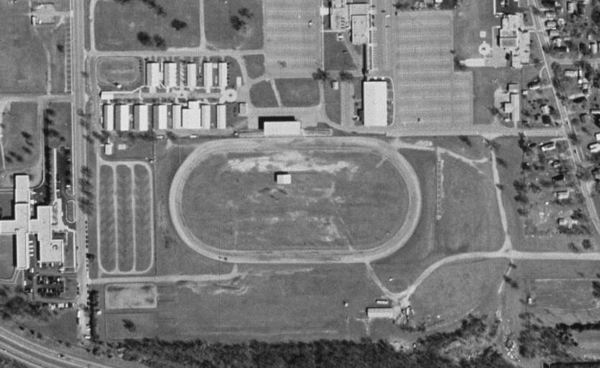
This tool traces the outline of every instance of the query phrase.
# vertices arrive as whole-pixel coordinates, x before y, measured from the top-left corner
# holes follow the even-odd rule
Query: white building
[[[115,114],[116,126],[117,130],[122,131],[130,131],[130,118],[131,120],[130,105],[128,104],[120,104],[116,106],[116,110]]]
[[[270,136],[276,137],[279,136],[297,136],[302,135],[302,131],[301,122],[297,121],[265,121],[263,127],[264,135],[269,137]]]
[[[196,63],[190,63],[186,64],[186,84],[187,88],[191,89],[195,89],[197,86],[197,69],[198,67]]]
[[[146,62],[146,84],[147,86],[155,88],[160,86],[163,79],[163,75],[161,69],[160,63],[152,61]]]
[[[203,85],[205,89],[209,89],[213,87],[214,80],[213,71],[213,63],[211,62],[204,62],[203,65]]]
[[[205,104],[201,106],[201,113],[202,129],[211,129],[212,121],[212,110],[211,105]]]
[[[363,116],[364,126],[371,127],[386,127],[388,119],[387,108],[387,85],[386,81],[365,81],[363,84]]]
[[[178,72],[177,63],[168,61],[163,63],[164,83],[165,88],[173,88],[177,87],[179,83]]]
[[[218,87],[222,89],[226,89],[228,82],[228,64],[225,62],[219,62],[218,65]]]
[[[374,307],[372,308],[367,308],[366,312],[367,314],[368,319],[395,319],[395,316],[394,311],[392,307]]]
[[[178,104],[173,104],[172,107],[171,111],[172,119],[172,125],[173,129],[181,129],[182,127],[182,106]]]
[[[149,106],[146,104],[135,104],[134,107],[134,129],[140,131],[148,131],[149,129],[150,118],[149,115]]]
[[[165,104],[158,104],[153,106],[153,125],[154,129],[163,130],[167,129],[168,111],[168,106]]]
[[[112,104],[107,104],[103,105],[103,125],[105,130],[108,131],[112,131],[115,129],[114,120],[114,105]]]
[[[181,118],[182,129],[201,129],[201,118],[200,101],[188,101],[188,106],[182,109],[182,120]]]
[[[220,105],[217,105],[217,129],[226,129],[226,105],[222,104],[218,104]]]
[[[292,182],[292,178],[290,173],[284,172],[278,172],[275,174],[275,178],[276,184],[281,185],[290,185]]]

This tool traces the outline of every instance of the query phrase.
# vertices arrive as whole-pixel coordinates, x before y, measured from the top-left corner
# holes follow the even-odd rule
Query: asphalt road
[[[231,146],[236,151],[245,151],[260,150],[260,146],[265,141],[259,139],[216,141],[204,144],[195,150],[179,168],[172,182],[169,195],[169,206],[172,220],[175,228],[181,238],[188,246],[204,256],[217,260],[231,263],[264,264],[268,263],[281,264],[322,263],[358,263],[369,262],[389,256],[405,245],[412,235],[420,220],[422,201],[419,179],[409,162],[388,144],[371,138],[350,137],[318,138],[330,145],[341,144],[355,145],[371,149],[380,154],[397,169],[402,176],[407,186],[408,194],[408,208],[405,221],[393,237],[381,245],[369,249],[353,250],[315,250],[263,251],[241,251],[222,249],[206,244],[196,237],[184,223],[183,218],[182,203],[186,200],[182,196],[183,188],[193,168],[207,156],[216,150],[220,151],[224,147]],[[289,144],[290,139],[277,139],[269,138],[270,143]]]

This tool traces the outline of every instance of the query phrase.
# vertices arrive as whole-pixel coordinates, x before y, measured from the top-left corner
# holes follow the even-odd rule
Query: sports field
[[[108,163],[100,165],[98,180],[98,235],[100,270],[105,273],[140,273],[147,272],[153,265],[154,234],[152,194],[152,184],[150,170],[144,163]]]
[[[400,12],[393,17],[392,32],[387,33],[388,38],[387,51],[382,52],[383,64],[389,67],[393,74],[396,123],[409,124],[440,124],[469,125],[473,123],[473,80],[470,72],[454,72],[454,60],[451,52],[454,44],[453,35],[453,13],[448,11],[420,11],[418,12]]]
[[[0,56],[0,92],[43,92],[46,85],[47,63],[41,39],[35,35],[30,22],[28,3],[20,1],[12,4],[12,1],[0,0],[0,47],[1,51]]]
[[[141,58],[131,57],[102,57],[97,60],[96,69],[97,67],[97,77],[99,85],[102,90],[119,90],[118,85],[123,86],[120,89],[125,91],[132,90],[142,85],[143,81],[142,73],[143,67]]]
[[[249,150],[218,151],[197,164],[190,173],[182,192],[182,218],[186,227],[202,242],[222,249],[245,250],[297,249],[363,249],[379,245],[391,237],[405,221],[407,207],[407,189],[402,176],[391,163],[374,151],[359,147],[303,143],[296,141],[264,146]],[[276,185],[273,174],[279,171],[291,172],[293,181],[291,185]]]
[[[152,49],[163,48],[153,40],[155,34],[164,40],[164,47],[171,48],[178,48],[200,46],[200,15],[199,0],[156,0],[152,2],[130,1],[124,3],[111,0],[102,0],[97,2],[94,11],[94,25],[96,48],[102,51],[119,51]],[[138,38],[141,31],[151,38],[147,46],[143,45]],[[174,19],[187,24],[178,30],[173,25]],[[151,3],[156,3],[156,6],[151,6]]]
[[[316,69],[322,65],[322,37],[320,24],[321,20],[318,4],[311,0],[284,1],[276,0],[264,0],[265,13],[264,26],[265,41],[264,48],[266,55],[266,69],[273,75],[283,77],[309,77]]]

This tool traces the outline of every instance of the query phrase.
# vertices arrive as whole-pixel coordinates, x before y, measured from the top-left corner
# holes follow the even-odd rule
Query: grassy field
[[[341,89],[335,90],[332,88],[330,83],[326,83],[324,87],[324,91],[325,109],[327,117],[333,122],[339,124],[341,123],[341,113],[342,115],[341,106]]]
[[[502,280],[502,276],[508,266],[508,262],[504,260],[487,260],[456,263],[439,268],[417,288],[411,299],[411,304],[415,311],[414,320],[416,324],[425,323],[425,327],[439,327],[457,322],[464,318],[467,314],[475,312],[479,307],[497,296],[497,290]]]
[[[409,161],[417,172],[421,185],[423,204],[421,218],[414,234],[404,247],[391,256],[373,263],[373,267],[385,286],[395,291],[402,291],[419,276],[424,269],[437,260],[456,253],[497,249],[502,244],[503,238],[494,199],[490,199],[494,189],[486,174],[479,173],[468,165],[458,161],[451,161],[445,156],[443,185],[445,197],[442,203],[443,213],[441,220],[436,219],[436,202],[437,194],[436,155],[431,151],[399,150]],[[488,171],[485,164],[481,168],[484,173]],[[465,204],[471,210],[464,210]],[[486,187],[481,183],[489,183]]]
[[[94,24],[96,48],[103,51],[119,51],[170,48],[178,48],[200,46],[200,19],[199,2],[195,0],[180,0],[176,1],[164,0],[156,0],[156,9],[140,1],[131,1],[124,3],[119,3],[113,0],[105,0],[97,3],[94,12]],[[138,39],[141,31],[151,38],[146,46]],[[173,23],[176,19],[183,22],[187,25],[177,30]],[[153,39],[156,34],[164,40],[164,46]],[[124,18],[122,14],[130,15]]]
[[[252,104],[256,107],[262,107],[266,108],[271,107],[278,107],[278,105],[274,90],[270,82],[266,81],[262,81],[252,85],[250,89],[250,99]]]
[[[147,168],[141,165],[136,165],[133,172],[134,176],[134,183],[133,196],[135,215],[136,269],[143,270],[150,266],[153,257],[152,250],[153,213],[152,212],[152,192],[151,183],[152,179]]]
[[[244,55],[243,58],[244,62],[249,78],[254,79],[258,78],[264,75],[265,71],[265,60],[264,55],[260,54],[255,55]]]
[[[436,244],[449,252],[460,252],[475,249],[489,251],[495,250],[501,247],[504,237],[497,203],[495,187],[490,168],[482,165],[483,169],[475,168],[447,155],[442,155],[444,196],[441,205],[442,216],[438,221],[436,228]]]
[[[184,223],[194,235],[207,244],[226,249],[251,250],[277,249],[348,248],[364,249],[379,245],[392,236],[402,224],[406,216],[407,187],[402,178],[392,165],[373,152],[354,152],[344,148],[297,144],[288,148],[280,146],[266,147],[264,152],[234,153],[219,153],[209,157],[194,168],[183,190],[185,201],[182,207]],[[285,186],[275,185],[273,174],[277,171],[288,171],[292,173],[293,184]]]
[[[41,128],[38,120],[37,103],[33,102],[16,102],[10,104],[10,109],[3,112],[2,121],[2,138],[4,158],[6,164],[5,169],[8,173],[21,172],[25,172],[33,175],[32,184],[33,186],[41,180],[41,165],[42,155]]]
[[[0,1],[0,47],[3,51],[0,55],[0,92],[6,93],[13,92],[43,92],[46,86],[47,62],[41,39],[34,33],[34,29],[30,23],[29,10],[27,2],[19,2],[12,4],[7,1]]]
[[[64,147],[71,147],[72,136],[71,131],[71,104],[68,102],[53,102],[48,104],[45,114],[45,132],[48,145],[53,148]]]
[[[336,33],[324,33],[324,66],[326,71],[337,70],[356,70],[356,66],[353,61],[352,57],[344,42],[338,41]]]
[[[153,313],[113,313],[109,311],[101,317],[107,324],[103,335],[110,339],[159,336],[164,339],[188,339],[199,337],[211,341],[217,340],[223,342],[253,339],[275,341],[286,339],[303,340],[318,338],[337,338],[356,339],[365,335],[363,322],[365,305],[371,304],[381,294],[367,278],[362,264],[329,266],[284,268],[256,266],[245,269],[250,275],[227,282],[195,283],[181,283],[174,285],[159,285],[158,309]],[[131,319],[137,327],[135,332],[126,331],[122,322],[123,318]],[[343,307],[346,300],[348,307]]]
[[[105,286],[105,307],[107,310],[130,309],[151,309],[156,308],[158,301],[157,287],[153,284],[135,284],[116,284]]]
[[[38,28],[38,34],[42,41],[47,52],[50,57],[49,61],[50,65],[51,81],[51,91],[55,93],[65,93],[65,60],[68,50],[66,50],[66,38],[70,30],[68,24],[63,24],[59,27],[51,26],[42,26]]]
[[[226,273],[231,271],[232,265],[211,260],[200,255],[180,240],[172,226],[168,206],[168,195],[172,179],[177,169],[195,146],[183,141],[179,144],[167,146],[163,144],[157,146],[157,158],[154,170],[156,182],[155,195],[155,257],[156,261],[154,269],[157,275],[210,273]]]
[[[431,142],[431,145],[452,151],[469,159],[478,160],[489,157],[490,150],[486,145],[482,137],[478,136],[468,136],[464,137],[450,136],[441,136],[439,137],[418,137],[402,138],[402,141],[411,143],[424,142]]]
[[[122,271],[128,271],[132,269],[135,255],[133,251],[134,241],[134,236],[133,221],[135,220],[133,210],[131,204],[133,199],[131,194],[133,180],[131,170],[127,167],[123,165],[116,166],[115,176],[116,180],[115,190],[116,194],[117,217],[116,220],[117,225],[118,261],[118,268]]]
[[[230,0],[225,2],[218,0],[205,0],[204,5],[204,16],[206,39],[210,47],[218,49],[233,49],[250,50],[263,48],[263,19],[262,2],[259,0]],[[234,27],[234,18],[238,22]]]
[[[493,15],[493,1],[466,0],[461,2],[455,13],[454,30],[454,39],[455,55],[461,60],[469,58],[476,58],[480,57],[478,50],[480,44],[484,41],[491,45],[496,41],[492,39],[492,26],[500,26],[500,20]],[[479,36],[481,31],[485,31],[486,35],[483,39]]]
[[[14,271],[14,247],[13,236],[8,235],[0,236],[0,279],[9,279],[12,275]]]
[[[275,81],[276,87],[280,95],[283,106],[288,107],[307,107],[319,105],[320,99],[318,81],[306,78],[287,78],[285,79],[276,79]]]
[[[100,223],[99,227],[100,241],[98,245],[101,257],[99,260],[101,267],[108,271],[113,271],[116,267],[116,261],[115,257],[116,247],[116,226],[114,213],[115,205],[113,193],[114,183],[114,171],[108,166],[101,166],[100,169],[98,186],[99,190],[98,203],[98,215]]]
[[[98,83],[102,90],[119,90],[117,83],[123,87],[120,89],[126,91],[135,89],[143,84],[143,71],[142,59],[134,57],[102,57],[97,60],[96,68]]]

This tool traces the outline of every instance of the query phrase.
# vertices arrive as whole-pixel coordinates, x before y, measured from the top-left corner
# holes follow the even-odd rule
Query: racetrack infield
[[[280,139],[248,140],[241,139],[212,142],[201,146],[188,157],[176,174],[171,187],[169,205],[174,225],[182,239],[191,247],[203,255],[219,260],[258,263],[356,262],[379,258],[402,246],[404,238],[410,237],[420,215],[420,194],[418,180],[409,164],[399,153],[380,141],[360,138],[329,138],[325,139]],[[273,174],[278,171],[286,171],[292,173],[292,185],[276,185]]]

